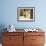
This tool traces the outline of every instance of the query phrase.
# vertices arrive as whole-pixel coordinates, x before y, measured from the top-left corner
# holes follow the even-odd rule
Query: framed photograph
[[[17,10],[17,19],[18,21],[29,22],[27,21],[31,22],[35,21],[35,7],[18,7]]]

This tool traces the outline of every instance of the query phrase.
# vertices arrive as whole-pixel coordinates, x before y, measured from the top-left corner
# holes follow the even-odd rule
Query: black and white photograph
[[[35,19],[35,8],[33,7],[18,7],[17,12],[17,20],[20,21],[34,21]]]

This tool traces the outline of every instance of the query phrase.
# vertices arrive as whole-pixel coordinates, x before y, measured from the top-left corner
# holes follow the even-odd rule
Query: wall
[[[1,0],[1,9],[0,22],[0,26],[1,24],[6,26],[10,24],[12,24],[17,28],[28,28],[31,27],[29,28],[34,27],[41,27],[46,28],[46,20],[45,22],[46,18],[46,5],[45,7],[46,1],[44,0]],[[29,7],[35,7],[35,22],[18,22],[17,19],[17,7],[26,7],[24,6]]]

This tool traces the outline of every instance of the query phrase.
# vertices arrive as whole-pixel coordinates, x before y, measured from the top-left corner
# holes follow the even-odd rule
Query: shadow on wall
[[[0,43],[2,43],[2,38],[3,34],[1,34],[7,30],[4,30],[4,28],[6,28],[4,24],[0,24]]]

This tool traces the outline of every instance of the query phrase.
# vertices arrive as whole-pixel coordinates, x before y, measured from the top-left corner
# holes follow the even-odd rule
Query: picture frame
[[[18,7],[17,10],[17,21],[26,22],[34,22],[35,20],[35,7]]]

